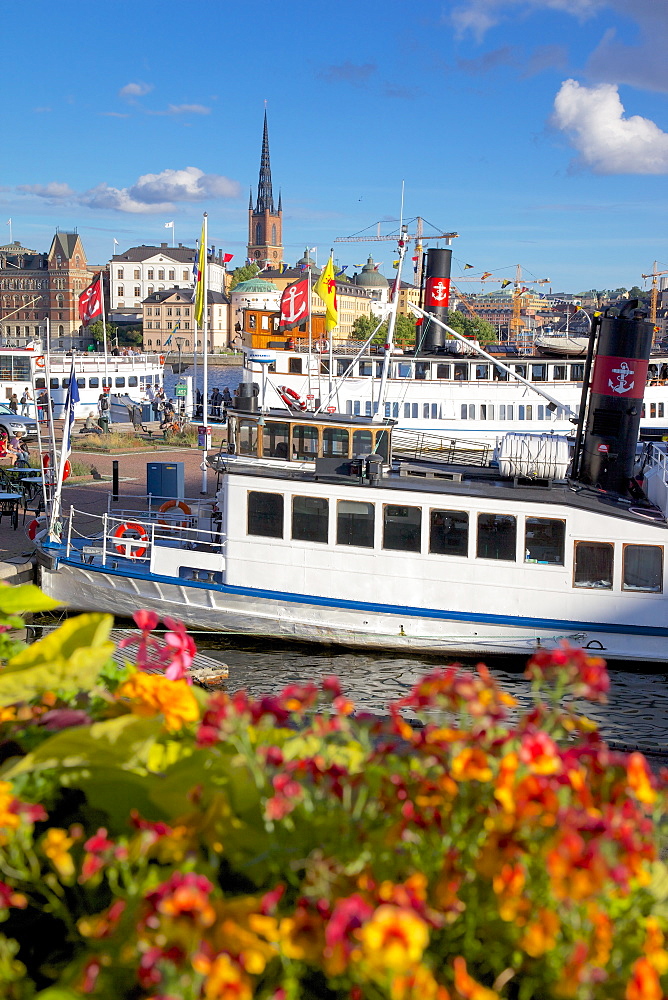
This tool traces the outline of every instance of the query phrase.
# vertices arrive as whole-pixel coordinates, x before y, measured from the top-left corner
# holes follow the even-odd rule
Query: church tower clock
[[[252,189],[250,194],[249,216],[248,257],[262,267],[268,262],[270,268],[278,268],[283,259],[282,232],[282,205],[280,193],[276,210],[273,197],[267,122],[267,115],[265,110],[262,150],[256,203],[254,208]]]

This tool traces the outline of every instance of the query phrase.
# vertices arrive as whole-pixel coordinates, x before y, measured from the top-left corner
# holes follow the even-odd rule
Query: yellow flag
[[[194,302],[194,314],[197,325],[201,328],[204,309],[205,271],[206,266],[205,225],[203,221],[199,250],[197,258],[197,267]]]
[[[338,324],[338,315],[336,289],[336,282],[332,257],[330,257],[317,282],[314,287],[315,292],[319,295],[324,302],[326,307],[326,315],[325,324],[328,332],[332,330]]]

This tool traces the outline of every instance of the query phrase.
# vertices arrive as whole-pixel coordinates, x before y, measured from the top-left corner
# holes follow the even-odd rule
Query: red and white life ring
[[[113,537],[117,539],[122,540],[123,544],[116,544],[115,547],[117,552],[121,555],[131,559],[137,559],[143,557],[146,553],[149,540],[148,534],[143,526],[137,523],[131,522],[125,522],[117,527],[113,533]]]
[[[290,408],[304,411],[306,408],[306,403],[301,398],[298,393],[289,387],[283,386],[278,388],[283,400]]]
[[[162,365],[166,364],[165,363],[165,357],[164,355],[160,355],[159,358],[159,363]]]
[[[25,530],[27,537],[34,542],[39,542],[48,534],[48,519],[45,515],[31,520]]]
[[[187,517],[191,517],[192,511],[188,505],[181,501],[173,500],[169,500],[160,507],[159,511],[165,513],[173,510],[180,509]],[[158,523],[170,529],[179,527],[183,528],[187,528],[190,522],[186,520],[178,522],[165,519],[159,519]]]
[[[45,357],[43,356],[37,356],[35,359],[35,366],[38,368],[43,369],[45,366]]]

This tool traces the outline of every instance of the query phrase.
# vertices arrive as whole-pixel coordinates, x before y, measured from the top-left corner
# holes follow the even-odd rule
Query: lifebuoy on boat
[[[179,509],[189,518],[192,514],[191,508],[182,501],[173,500],[167,500],[158,510],[163,513],[174,510]],[[179,522],[163,519],[159,519],[158,523],[170,529],[176,527],[187,528],[190,522],[187,520]]]
[[[45,516],[41,516],[30,521],[25,530],[27,537],[34,542],[39,542],[45,537],[48,531],[48,518]]]
[[[119,554],[128,558],[135,559],[143,557],[146,553],[149,540],[148,535],[144,527],[138,523],[130,522],[125,522],[117,527],[113,533],[113,537],[120,540],[123,540],[123,544],[116,544],[115,548]]]
[[[50,469],[51,462],[51,458],[50,454],[46,452],[42,454],[42,466],[44,470]],[[71,465],[69,460],[66,459],[63,472],[63,482],[70,477],[72,470]]]
[[[43,356],[37,356],[35,359],[35,366],[38,368],[43,369],[45,366],[45,357]]]
[[[289,387],[285,386],[281,386],[279,389],[279,394],[288,407],[292,409],[306,410],[306,402],[302,400],[298,393]]]
[[[162,365],[166,364],[165,363],[165,357],[164,355],[160,355],[159,358],[159,363]]]

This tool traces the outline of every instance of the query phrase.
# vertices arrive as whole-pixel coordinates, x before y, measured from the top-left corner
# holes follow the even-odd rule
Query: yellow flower
[[[664,947],[665,940],[657,919],[651,916],[646,919],[645,924],[646,935],[643,950],[651,964],[658,974],[661,975],[668,971],[668,952]]]
[[[8,838],[5,831],[15,831],[19,826],[21,821],[17,812],[12,809],[15,802],[15,798],[12,792],[12,785],[8,782],[0,782],[0,844],[7,844]]]
[[[252,991],[250,983],[237,964],[227,954],[223,953],[216,957],[211,966],[204,984],[204,997],[208,1000],[252,1000]]]
[[[322,957],[325,945],[324,930],[322,919],[301,907],[295,911],[294,917],[288,917],[281,919],[279,926],[280,946],[282,953],[288,958],[312,964],[318,964]]]
[[[531,957],[536,958],[553,949],[556,944],[556,937],[560,926],[560,922],[557,914],[543,907],[538,914],[538,919],[528,925],[519,943]]]
[[[647,762],[642,754],[638,752],[633,752],[629,757],[627,765],[627,779],[629,787],[639,801],[645,804],[650,805],[654,803],[656,799],[656,794],[651,784]]]
[[[369,921],[359,930],[358,935],[362,948],[362,956],[368,966],[377,973],[396,972],[400,973],[412,971],[421,960],[424,951],[429,941],[429,932],[426,924],[414,911],[383,903],[377,909]]]
[[[492,779],[492,771],[489,766],[487,758],[483,751],[475,748],[465,748],[452,760],[451,771],[452,776],[456,781],[471,780],[486,782]]]
[[[144,716],[164,715],[166,728],[171,731],[177,731],[186,724],[199,719],[199,708],[191,689],[185,680],[171,680],[161,675],[136,672],[118,689],[117,698],[130,700],[132,713]]]
[[[42,848],[47,858],[51,861],[59,876],[64,879],[71,878],[74,874],[75,870],[73,861],[69,851],[74,841],[68,835],[64,829],[56,828],[49,828],[42,840]]]

